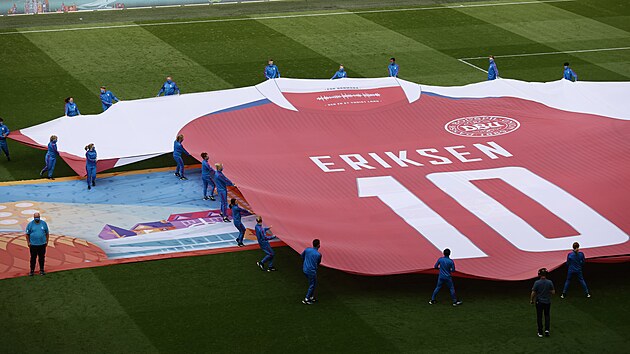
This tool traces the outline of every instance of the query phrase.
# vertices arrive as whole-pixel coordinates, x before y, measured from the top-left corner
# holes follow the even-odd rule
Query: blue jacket
[[[219,190],[223,191],[227,190],[227,186],[233,186],[233,183],[224,175],[222,171],[221,171],[216,170],[214,175],[215,183],[217,190]]]
[[[206,180],[213,179],[215,174],[215,170],[211,167],[207,160],[202,160],[202,179]]]
[[[563,77],[564,79],[572,81],[577,81],[578,79],[577,75],[570,67],[566,67],[564,68]]]
[[[110,107],[113,105],[113,101],[115,100],[116,102],[120,101],[112,92],[108,90],[108,91],[100,93],[100,97],[102,104],[103,111],[105,111]]]
[[[52,141],[48,144],[47,156],[48,155],[49,155],[53,158],[57,158],[56,157],[58,154],[57,147],[57,143]]]
[[[10,132],[9,128],[4,124],[0,124],[0,140],[4,141],[5,139],[6,141],[6,136],[8,136]]]
[[[347,76],[347,72],[346,74],[345,70],[340,69],[335,73],[331,79],[333,80],[335,79],[346,78]]]
[[[38,224],[34,221],[29,222],[26,228],[26,232],[29,236],[31,245],[38,246],[46,244],[46,236],[50,233],[46,221],[40,220]]]
[[[80,112],[76,104],[77,103],[71,103],[69,102],[65,104],[65,115],[71,117],[75,116],[80,115]]]
[[[303,272],[307,274],[311,274],[316,273],[318,266],[321,262],[322,256],[316,248],[311,247],[305,249],[301,255],[303,260]]]
[[[167,80],[163,85],[159,91],[157,96],[160,96],[163,92],[164,96],[166,96],[173,95],[177,93],[178,95],[180,92],[180,90],[175,82],[171,80]]]
[[[93,150],[88,150],[85,155],[86,157],[86,166],[89,167],[95,167],[97,162],[97,153],[95,149]]]
[[[255,227],[255,231],[258,243],[259,244],[261,248],[270,248],[270,245],[268,241],[276,237],[274,236],[267,236],[266,233],[269,229],[270,228],[264,228],[261,224],[257,224]]]
[[[453,260],[452,260],[448,257],[445,256],[438,259],[434,267],[434,268],[439,269],[439,277],[444,278],[451,278],[451,272],[455,272],[455,265]]]
[[[398,76],[399,68],[398,64],[394,63],[390,63],[388,66],[389,76],[392,77],[396,77]]]
[[[575,252],[573,251],[568,254],[567,259],[567,263],[568,271],[570,272],[574,272],[578,273],[582,272],[583,266],[585,262],[585,257],[583,253],[584,252]]]
[[[181,157],[182,154],[189,155],[190,155],[183,146],[181,142],[178,142],[177,139],[174,143],[174,147],[173,156],[180,157]]]
[[[494,60],[491,60],[489,65],[488,74],[488,80],[494,80],[499,77],[499,72]]]
[[[242,213],[247,213],[247,210],[244,209],[237,205],[234,205],[231,207],[233,219],[234,224],[238,223],[242,223],[241,222]]]
[[[266,78],[269,79],[280,78],[280,73],[278,68],[275,64],[273,65],[267,65],[265,68],[264,73]]]

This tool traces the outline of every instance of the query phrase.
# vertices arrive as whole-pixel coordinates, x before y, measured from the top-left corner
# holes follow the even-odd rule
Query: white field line
[[[551,52],[529,53],[520,54],[500,55],[495,55],[494,58],[509,57],[517,57],[538,56],[543,55],[566,54],[577,53],[596,52],[611,51],[626,50],[630,49],[630,47],[617,47],[613,48],[609,48],[589,49],[580,50],[560,51]],[[489,56],[482,56],[484,57],[479,57],[459,58],[458,60],[462,61],[483,59],[487,59]]]
[[[457,60],[463,63],[476,69],[485,73],[489,73],[487,71],[475,65],[468,62],[463,59],[459,59]]]
[[[524,57],[533,56],[549,55],[564,54],[579,53],[594,52],[615,51],[624,50],[630,50],[630,47],[616,47],[614,48],[610,48],[588,49],[581,50],[559,51],[551,52],[529,53],[520,54],[502,55],[495,55],[494,58]],[[487,73],[487,71],[467,61],[474,60],[487,59],[489,56],[480,57],[458,58],[457,60],[482,72]]]
[[[106,26],[80,27],[54,29],[32,30],[5,32],[0,32],[0,35],[25,34],[32,33],[43,33],[73,31],[95,30],[104,29],[113,29],[156,26],[180,25],[185,24],[212,23],[243,21],[253,21],[279,19],[286,19],[310,17],[316,17],[337,16],[359,14],[384,13],[399,12],[452,9],[475,8],[522,5],[529,5],[549,3],[572,2],[577,0],[542,0],[540,1],[526,1],[516,2],[494,3],[450,5],[427,7],[376,10],[352,11],[320,13],[268,16],[203,20],[198,20],[171,22],[165,22],[138,24],[112,25]]]

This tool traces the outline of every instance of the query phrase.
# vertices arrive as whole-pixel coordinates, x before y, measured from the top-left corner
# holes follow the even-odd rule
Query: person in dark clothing
[[[544,313],[545,324],[544,331],[544,336],[550,337],[550,314],[551,298],[555,293],[555,289],[552,281],[546,278],[548,273],[546,268],[541,268],[538,272],[539,279],[533,285],[530,297],[530,303],[536,305],[537,321],[538,330],[537,334],[541,339],[543,336],[543,325],[542,318]]]

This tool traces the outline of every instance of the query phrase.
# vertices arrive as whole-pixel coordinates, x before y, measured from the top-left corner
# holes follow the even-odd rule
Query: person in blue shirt
[[[95,144],[91,143],[85,147],[86,152],[85,157],[86,155],[86,163],[87,181],[87,185],[89,191],[93,185],[94,187],[95,185],[97,169],[97,153],[94,145]]]
[[[227,215],[227,186],[235,186],[223,173],[223,166],[220,162],[215,164],[216,172],[215,170],[214,180],[216,187],[220,203],[220,211],[223,218],[224,222],[229,222],[229,219]]]
[[[184,162],[182,156],[184,154],[190,156],[190,155],[183,146],[184,136],[180,134],[176,138],[174,144],[173,157],[176,163],[176,170],[174,175],[182,180],[187,180],[184,174]]]
[[[332,80],[344,78],[347,78],[347,74],[345,70],[343,65],[340,65],[339,70],[335,73],[331,79]]]
[[[265,263],[269,262],[266,270],[269,272],[278,270],[273,266],[273,261],[275,254],[268,241],[277,237],[273,235],[267,237],[267,232],[271,230],[271,226],[267,228],[263,227],[262,218],[261,216],[257,216],[256,221],[255,232],[259,246],[263,251],[265,253],[265,257],[261,261],[257,262],[258,267],[265,272]]]
[[[209,158],[208,154],[205,152],[201,152],[202,162],[202,171],[203,195],[204,195],[203,200],[210,200],[215,201],[214,193],[215,189],[214,176],[215,172],[208,162]],[[208,186],[211,186],[210,196],[207,195]]]
[[[390,63],[388,66],[388,72],[390,77],[398,77],[399,70],[399,66],[396,62],[394,57],[393,57],[391,58],[390,59]]]
[[[269,59],[268,64],[265,68],[264,71],[265,76],[267,80],[271,79],[280,78],[280,73],[278,68],[274,63],[273,59]]]
[[[45,269],[44,271],[46,249],[49,239],[49,231],[47,223],[41,219],[39,212],[35,212],[33,216],[33,220],[28,223],[25,230],[27,243],[30,253],[30,269],[29,276],[33,276],[36,263],[37,259],[39,262],[40,275],[45,275]]]
[[[73,97],[68,97],[64,100],[65,102],[65,116],[72,117],[77,116],[81,114],[77,106],[74,102]]]
[[[494,58],[494,56],[490,56],[489,59],[488,78],[488,80],[494,80],[498,78],[499,78],[499,72],[496,64]]]
[[[50,138],[50,141],[48,145],[47,153],[45,157],[45,161],[46,165],[40,172],[40,176],[43,177],[46,172],[48,172],[47,178],[54,181],[53,174],[56,163],[56,159],[58,155],[57,146],[57,142],[58,140],[56,135],[52,135]]]
[[[105,111],[112,106],[114,102],[112,101],[120,102],[120,99],[115,96],[112,91],[107,90],[105,86],[101,86],[100,91],[100,97],[102,104],[103,111]]]
[[[3,120],[4,119],[0,118],[0,148],[4,153],[6,156],[8,161],[11,161],[9,153],[9,151],[6,139],[10,133],[10,132],[9,128],[5,125]]]
[[[320,239],[314,239],[312,243],[313,247],[307,248],[303,251],[301,255],[303,260],[303,272],[308,279],[309,285],[305,298],[302,302],[307,305],[313,304],[316,300],[314,294],[317,282],[317,268],[321,262],[322,256],[319,251],[320,245]]]
[[[243,241],[246,230],[245,226],[242,224],[241,220],[242,214],[247,212],[247,210],[240,207],[237,202],[235,198],[232,198],[229,206],[232,212],[234,226],[238,229],[239,235],[236,240],[238,246],[243,248],[244,244]]]
[[[551,298],[555,293],[555,289],[552,281],[547,278],[548,272],[546,268],[541,268],[538,272],[539,279],[534,282],[530,296],[530,304],[535,304],[536,308],[537,318],[538,337],[543,338],[543,325],[542,318],[544,313],[545,324],[544,331],[544,336],[550,337],[550,314]]]
[[[567,80],[576,82],[578,81],[578,77],[576,73],[571,69],[568,62],[565,62],[564,65],[563,78]]]
[[[163,94],[165,95],[163,96],[168,96],[176,94],[180,95],[180,90],[176,83],[173,81],[171,76],[166,77],[166,81],[161,88],[157,95],[157,97],[158,97]]]
[[[435,269],[439,269],[439,273],[437,285],[428,304],[435,304],[436,297],[439,291],[443,285],[447,286],[450,292],[451,297],[453,302],[453,306],[457,306],[463,303],[457,299],[454,286],[451,275],[452,272],[455,272],[455,266],[454,261],[450,259],[451,252],[448,248],[443,251],[443,257],[439,258],[434,266]]]
[[[568,288],[570,284],[570,280],[575,276],[577,277],[585,293],[587,298],[591,297],[588,287],[584,279],[583,274],[583,266],[585,262],[585,258],[584,253],[579,251],[580,246],[578,242],[574,242],[572,246],[573,251],[568,254],[566,263],[568,270],[567,278],[565,282],[563,290],[561,294],[561,298],[564,299],[566,295]]]

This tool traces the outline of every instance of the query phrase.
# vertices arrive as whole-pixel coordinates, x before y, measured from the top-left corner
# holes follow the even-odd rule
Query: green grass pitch
[[[623,0],[582,0],[518,4],[521,0],[476,2],[389,0],[310,0],[250,4],[9,17],[0,17],[0,115],[12,130],[28,127],[63,115],[63,98],[73,95],[83,114],[101,112],[97,89],[103,84],[126,100],[155,96],[166,75],[172,75],[184,93],[240,87],[260,83],[266,59],[273,56],[284,77],[329,78],[342,62],[352,77],[385,77],[389,56],[395,56],[401,67],[400,78],[429,85],[459,85],[485,80],[485,56],[494,53],[502,77],[533,81],[552,81],[561,77],[562,63],[569,60],[582,81],[629,81],[630,73],[630,2]],[[552,307],[552,338],[538,339],[535,334],[535,314],[527,299],[532,282],[507,282],[455,279],[456,287],[465,305],[453,309],[444,290],[436,306],[427,305],[436,277],[428,275],[359,277],[328,269],[321,270],[319,303],[308,308],[299,302],[307,288],[298,256],[288,248],[278,249],[278,273],[262,273],[255,267],[260,251],[167,260],[54,273],[42,277],[0,280],[0,353],[31,352],[322,352],[507,352],[547,352],[624,353],[630,345],[629,265],[588,265],[585,276],[595,296],[585,300],[577,283],[572,284],[569,299],[555,298]],[[45,152],[9,142],[13,160],[9,164],[0,155],[0,181],[38,178]],[[174,165],[168,155],[121,168],[126,170]],[[564,280],[564,267],[550,274],[558,289]],[[72,175],[70,168],[59,159],[56,176]],[[94,26],[101,28],[88,30],[67,30]],[[326,16],[301,16],[316,13]],[[187,24],[163,24],[182,21]]]

